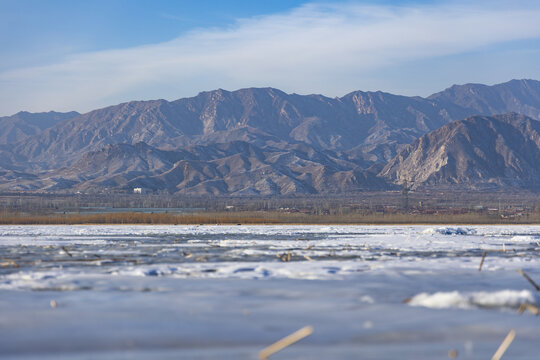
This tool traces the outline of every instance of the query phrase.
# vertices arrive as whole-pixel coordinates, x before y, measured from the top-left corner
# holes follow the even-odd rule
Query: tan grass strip
[[[19,266],[15,261],[11,260],[6,260],[8,261],[4,261],[0,262],[0,267],[13,267],[18,268]]]

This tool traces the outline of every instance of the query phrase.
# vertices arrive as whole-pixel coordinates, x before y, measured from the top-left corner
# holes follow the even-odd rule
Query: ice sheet
[[[512,359],[527,359],[539,351],[540,325],[531,313],[517,314],[517,308],[524,303],[539,306],[538,292],[517,270],[521,269],[540,283],[540,226],[0,226],[0,342],[0,353],[18,358],[122,358],[131,350],[129,358],[145,358],[156,352],[166,358],[210,358],[256,359],[257,350],[302,326],[313,325],[316,331],[310,340],[284,354],[284,358],[339,359],[357,358],[359,353],[366,359],[392,359],[405,354],[416,359],[445,358],[450,347],[460,349],[463,358],[489,358],[510,328],[517,329],[520,346],[509,350]],[[485,258],[480,272],[479,267],[484,252]]]

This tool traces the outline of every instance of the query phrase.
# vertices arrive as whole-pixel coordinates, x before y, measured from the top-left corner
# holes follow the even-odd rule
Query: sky
[[[312,1],[290,0],[257,1],[105,0],[0,0],[0,117],[22,111],[87,111],[131,100],[174,99],[194,96],[201,92],[220,88],[228,90],[250,87],[274,87],[290,93],[342,96],[354,90],[375,91],[379,90],[397,94],[426,96],[455,84],[472,83],[496,84],[515,78],[540,79],[540,2],[528,0],[464,1],[460,0]]]

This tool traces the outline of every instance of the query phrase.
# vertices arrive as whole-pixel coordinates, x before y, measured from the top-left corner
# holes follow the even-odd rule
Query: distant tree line
[[[94,195],[76,194],[72,195],[54,194],[39,194],[25,193],[0,195],[0,212],[5,216],[13,214],[45,215],[56,214],[123,212],[197,213],[206,212],[277,212],[285,214],[301,214],[323,216],[333,216],[381,214],[395,214],[399,213],[410,214],[463,214],[484,213],[493,215],[524,216],[540,212],[540,194],[516,191],[486,192],[434,191],[390,191],[388,192],[370,192],[328,196],[324,195],[316,195],[260,197],[195,197],[175,195],[151,194],[100,194]]]

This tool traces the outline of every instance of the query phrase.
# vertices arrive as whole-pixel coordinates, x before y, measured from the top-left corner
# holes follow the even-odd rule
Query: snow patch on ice
[[[430,235],[436,234],[447,235],[474,235],[478,232],[475,229],[459,227],[442,227],[438,228],[428,228],[424,230],[420,233]]]
[[[42,291],[44,290],[65,291],[86,290],[91,287],[87,285],[85,280],[89,279],[90,277],[80,272],[69,272],[64,269],[54,269],[46,271],[22,272],[14,273],[2,276],[0,279],[0,290],[27,290]]]
[[[346,263],[338,261],[322,261],[285,263],[277,262],[234,262],[207,263],[185,263],[180,266],[158,265],[146,266],[142,265],[116,268],[109,273],[118,276],[134,276],[138,277],[161,276],[169,276],[175,278],[241,278],[248,279],[271,278],[308,279],[339,279],[352,274],[367,270],[366,265],[356,262]]]
[[[535,243],[540,241],[540,237],[536,236],[524,235],[518,235],[511,238],[510,237],[510,242],[520,242],[531,243]]]
[[[495,292],[483,292],[461,293],[459,291],[445,292],[439,292],[431,294],[425,293],[421,293],[415,296],[408,301],[409,306],[418,306],[437,309],[456,308],[464,309],[485,308],[517,308],[522,304],[527,303],[531,304],[538,303],[539,299],[534,296],[530,291],[526,290],[516,291],[518,290],[503,290]]]

